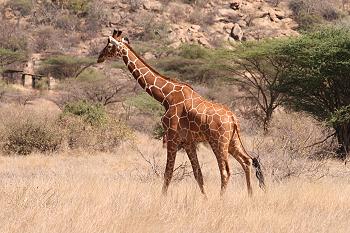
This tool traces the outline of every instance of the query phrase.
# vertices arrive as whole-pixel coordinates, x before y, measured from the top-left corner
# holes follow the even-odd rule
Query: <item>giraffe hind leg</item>
[[[218,165],[220,171],[221,179],[221,195],[223,195],[225,193],[230,176],[230,171],[228,161],[228,146],[225,145],[227,144],[223,144],[215,142],[211,142],[210,144],[217,159]]]
[[[229,153],[239,162],[243,169],[245,174],[246,181],[248,193],[250,195],[252,195],[251,176],[252,159],[247,154],[243,152],[242,148],[239,146],[234,142],[235,143],[231,143],[229,149]]]

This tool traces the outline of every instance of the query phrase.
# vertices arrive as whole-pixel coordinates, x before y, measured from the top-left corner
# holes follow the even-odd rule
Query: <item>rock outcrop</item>
[[[279,7],[274,7],[263,0],[239,0],[234,1],[220,0],[213,0],[204,5],[196,6],[179,2],[171,2],[152,0],[145,0],[135,12],[130,12],[130,8],[124,3],[118,4],[119,10],[118,15],[124,10],[130,18],[141,17],[146,13],[152,14],[152,19],[155,24],[163,23],[168,25],[168,39],[172,42],[171,46],[176,47],[184,43],[198,43],[204,46],[210,47],[214,46],[220,41],[234,40],[238,41],[247,40],[258,40],[264,38],[299,35],[296,29],[298,25],[291,17],[292,13],[286,4],[281,3]],[[142,30],[136,21],[131,21],[123,26],[130,32],[137,30]],[[116,4],[108,3],[114,5]]]

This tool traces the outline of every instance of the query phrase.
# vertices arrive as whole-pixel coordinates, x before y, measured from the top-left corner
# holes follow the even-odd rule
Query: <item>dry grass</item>
[[[269,189],[266,194],[259,190],[254,178],[254,198],[248,198],[243,177],[236,161],[231,160],[234,174],[226,194],[222,199],[219,195],[219,174],[213,154],[206,147],[201,147],[199,155],[209,196],[208,200],[203,199],[193,178],[187,177],[179,182],[172,182],[167,198],[161,197],[160,192],[162,181],[161,177],[157,177],[143,158],[128,145],[123,145],[116,154],[102,154],[88,155],[82,152],[49,156],[33,155],[25,157],[0,157],[0,232],[67,232],[222,232],[339,232],[349,232],[350,204],[349,199],[350,189],[349,168],[337,162],[328,161],[326,165],[332,170],[330,175],[311,182],[301,178],[286,179],[281,182],[272,182],[270,177],[268,184]],[[152,141],[145,136],[140,136],[138,146],[147,158],[154,156],[155,163],[163,165],[165,161],[165,153],[160,141]],[[177,156],[179,165],[188,159],[181,153]]]

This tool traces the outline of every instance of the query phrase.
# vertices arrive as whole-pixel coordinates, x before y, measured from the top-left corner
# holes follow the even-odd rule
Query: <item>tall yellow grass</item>
[[[147,162],[128,146],[123,146],[117,154],[85,154],[85,152],[67,153],[52,156],[32,155],[25,157],[12,157],[0,156],[0,233],[47,232],[80,232],[182,232],[186,233],[207,232],[296,232],[300,233],[315,232],[350,232],[350,179],[346,172],[350,170],[342,164],[330,161],[327,165],[337,177],[327,176],[312,181],[302,178],[286,179],[279,183],[268,180],[268,191],[265,193],[258,189],[256,181],[253,198],[248,197],[243,176],[237,162],[230,162],[233,166],[233,175],[226,193],[222,198],[219,194],[219,174],[213,153],[203,147],[200,151],[200,157],[208,193],[208,201],[202,197],[193,178],[189,177],[172,183],[167,197],[161,197],[162,178],[155,175]],[[147,156],[154,155],[156,163],[163,164],[166,156],[160,142],[143,140],[139,147]],[[188,159],[181,152],[178,157],[178,163],[183,163]]]

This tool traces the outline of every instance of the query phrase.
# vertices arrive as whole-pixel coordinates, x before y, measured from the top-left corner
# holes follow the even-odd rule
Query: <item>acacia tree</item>
[[[234,75],[234,81],[240,83],[249,94],[249,97],[254,100],[258,107],[263,113],[261,116],[264,130],[267,131],[270,121],[271,121],[274,110],[284,102],[284,99],[282,94],[278,88],[283,82],[284,74],[290,65],[288,61],[282,60],[279,59],[279,48],[289,40],[264,40],[266,41],[254,42],[247,42],[238,47],[236,51],[228,53],[229,59],[225,59],[228,61],[233,61],[233,64],[229,64],[228,68]]]
[[[12,66],[20,65],[26,61],[28,53],[27,48],[27,39],[22,31],[18,26],[11,23],[4,22],[0,24],[0,70]]]
[[[349,151],[350,147],[350,30],[342,28],[323,28],[315,32],[302,36],[291,41],[280,48],[280,60],[284,60],[290,64],[288,70],[285,74],[285,80],[280,87],[280,91],[284,93],[288,98],[289,106],[297,110],[305,111],[310,113],[317,118],[324,121],[328,121],[335,131],[335,135],[340,146],[339,153],[343,159]]]

